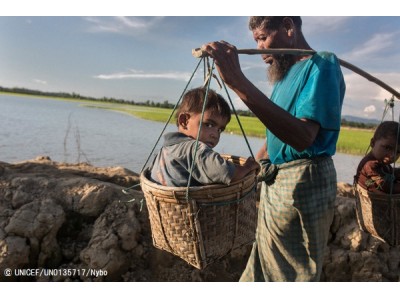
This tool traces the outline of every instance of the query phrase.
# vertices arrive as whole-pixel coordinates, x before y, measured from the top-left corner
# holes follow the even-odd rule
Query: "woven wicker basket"
[[[153,241],[155,247],[178,256],[194,267],[202,269],[211,263],[227,254],[234,249],[253,242],[255,237],[257,215],[256,208],[257,193],[256,176],[254,172],[248,175],[242,180],[229,185],[216,184],[189,188],[189,202],[186,197],[187,187],[168,187],[157,184],[149,180],[149,168],[140,174],[141,188],[144,193],[148,209]],[[236,164],[243,164],[245,159],[236,157],[224,155],[225,159],[231,160]]]
[[[389,195],[372,193],[357,184],[355,185],[356,199],[356,206],[357,218],[361,229],[369,233],[373,236],[388,243],[390,246],[396,246],[400,244],[400,194]]]

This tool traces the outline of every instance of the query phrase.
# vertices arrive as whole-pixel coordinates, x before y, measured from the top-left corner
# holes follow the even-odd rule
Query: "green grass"
[[[91,105],[84,104],[82,105],[89,107],[108,109],[117,111],[129,114],[143,119],[161,122],[165,123],[168,119],[172,111],[172,109],[132,105],[114,104],[110,104],[107,103],[103,104],[89,104]],[[244,116],[239,116],[239,119],[242,125],[246,135],[251,136],[261,137],[265,136],[265,127],[257,118]],[[226,129],[225,132],[229,133],[238,134],[242,134],[239,124],[236,118],[233,114],[231,120]],[[173,115],[169,124],[175,124],[175,118]]]
[[[370,130],[350,128],[344,128],[342,127],[340,132],[338,141],[337,146],[337,151],[343,153],[361,155],[365,155],[371,140],[374,131]]]
[[[82,106],[113,110],[128,114],[140,118],[165,123],[168,119],[173,109],[171,109],[134,105],[114,103],[99,103],[99,101],[71,99],[59,99],[52,97],[47,97],[50,99],[69,101],[80,102]],[[339,139],[337,145],[337,152],[358,155],[364,155],[368,148],[373,132],[372,130],[359,129],[353,128],[341,128]],[[260,137],[265,137],[265,127],[256,117],[239,116],[240,121],[247,136]],[[234,114],[232,116],[231,121],[224,132],[242,135],[241,130]],[[170,124],[175,124],[174,115],[170,121]],[[28,95],[26,97],[32,97],[34,96]],[[40,98],[48,98],[44,97],[40,96]]]
[[[337,145],[337,152],[358,155],[364,155],[368,148],[373,132],[372,130],[359,129],[353,128],[341,128]],[[154,121],[163,122],[165,123],[168,119],[172,111],[171,109],[131,105],[113,104],[104,103],[100,105],[98,104],[89,106],[100,108],[110,109],[126,113],[141,118]],[[247,136],[261,137],[265,137],[265,127],[256,117],[239,116],[240,121]],[[238,123],[234,114],[231,121],[224,132],[236,134],[242,134]],[[175,124],[175,119],[173,116],[169,124]],[[83,105],[87,106],[89,105],[85,104]]]

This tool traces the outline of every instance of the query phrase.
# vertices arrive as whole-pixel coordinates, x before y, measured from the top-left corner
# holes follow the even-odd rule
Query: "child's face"
[[[375,140],[373,139],[371,142],[372,149],[371,151],[374,157],[379,161],[384,163],[385,164],[390,164],[396,162],[400,155],[400,145],[397,145],[397,150],[396,147],[396,139],[391,137],[386,137],[388,138],[382,138]],[[396,149],[397,153],[395,154]]]
[[[220,115],[209,110],[206,110],[204,113],[202,126],[199,138],[200,141],[208,145],[209,147],[214,148],[218,143],[220,138],[220,134],[224,131],[226,126],[228,122],[228,119],[223,117]],[[179,117],[179,131],[195,139],[197,138],[197,136],[200,124],[201,114],[193,113],[182,113]]]

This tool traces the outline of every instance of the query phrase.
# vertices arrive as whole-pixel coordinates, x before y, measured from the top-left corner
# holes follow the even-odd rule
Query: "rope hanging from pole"
[[[151,157],[163,134],[167,127],[174,113],[182,99],[197,70],[203,59],[201,59],[196,66],[184,89],[179,99],[175,105],[169,117],[162,130],[145,162],[140,172],[140,174],[143,172]],[[130,190],[135,189],[138,185],[136,184],[134,185],[129,187],[122,190],[123,193],[128,194]]]
[[[234,111],[235,116],[252,158],[254,159],[254,155],[253,153],[242,125],[233,104],[225,84],[222,80],[222,86],[220,81],[217,76],[213,73],[214,67],[214,59],[211,67],[210,65],[208,56],[203,56],[198,63],[194,70],[181,95],[178,101],[175,105],[159,136],[145,162],[140,172],[141,173],[143,172],[150,159],[153,154],[155,149],[158,144],[172,117],[174,113],[178,107],[181,101],[200,65],[203,60],[204,74],[204,82],[203,87],[206,88],[206,93],[204,101],[201,115],[200,124],[196,140],[195,150],[194,157],[196,156],[198,145],[200,133],[202,125],[202,121],[205,109],[208,96],[208,92],[210,87],[211,79],[214,78],[221,89],[224,87],[231,106],[233,113]],[[193,159],[189,174],[186,196],[186,199],[189,200],[189,188],[191,183],[193,166],[194,168],[195,159]],[[134,189],[138,186],[137,184],[130,187],[126,188],[122,190],[125,194],[128,194],[130,189]]]
[[[202,127],[203,119],[208,97],[208,92],[210,88],[211,79],[214,78],[217,82],[221,89],[222,88],[221,84],[217,76],[213,73],[215,61],[213,59],[211,67],[207,57],[206,62],[203,66],[207,65],[208,72],[204,74],[205,77],[204,88],[206,88],[206,92],[203,104],[199,127],[196,140],[195,149],[191,166],[190,166],[188,182],[186,192],[186,198],[189,202],[189,187],[191,186],[192,172],[194,167],[196,154],[197,153],[200,133]],[[254,155],[252,151],[249,143],[243,128],[232,101],[225,84],[222,80],[222,82],[226,93],[232,109],[234,113],[239,126],[248,148],[250,152],[252,158],[254,159]]]
[[[394,121],[394,97],[393,94],[390,100],[385,99],[385,107],[381,121],[381,123],[382,123],[386,116],[389,109],[391,109],[392,117],[392,121]]]

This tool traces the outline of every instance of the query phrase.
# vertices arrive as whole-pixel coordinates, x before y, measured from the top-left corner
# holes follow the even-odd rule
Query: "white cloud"
[[[391,99],[392,94],[376,84],[357,74],[352,73],[344,75],[345,80],[346,84],[346,98],[357,99],[374,100],[378,100]],[[388,85],[397,91],[400,91],[400,73],[372,73],[371,76],[375,77]]]
[[[366,116],[377,119],[381,119],[383,115],[385,107],[385,100],[391,99],[392,94],[376,84],[367,80],[359,75],[354,73],[351,73],[344,76],[346,84],[346,92],[343,107],[343,115]],[[372,73],[371,75],[379,79],[393,88],[398,92],[400,89],[400,73]],[[399,99],[395,99],[395,111],[399,109],[396,107],[400,105]],[[374,105],[375,111],[371,110]],[[365,108],[369,108],[366,111]]]
[[[86,17],[85,20],[90,23],[89,31],[96,32],[112,32],[121,34],[132,35],[145,32],[157,25],[164,17],[124,17]]]
[[[133,17],[129,18],[129,17],[120,16],[115,18],[117,22],[124,26],[131,28],[145,28],[149,26],[153,22],[145,22],[144,19]]]
[[[133,70],[133,69],[128,72],[122,72],[107,74],[103,74],[95,75],[94,78],[106,80],[132,79],[164,79],[179,80],[186,81],[190,78],[191,74],[186,72],[167,72],[151,73],[147,73],[143,71]]]
[[[39,79],[33,79],[34,82],[39,84],[46,85],[47,85],[47,81]]]
[[[374,113],[376,110],[376,109],[375,105],[372,105],[368,106],[364,108],[364,112],[368,114],[370,113]]]
[[[341,55],[350,60],[358,60],[362,59],[364,61],[370,57],[374,57],[379,55],[383,50],[390,49],[394,42],[397,38],[395,37],[399,34],[396,32],[392,33],[382,33],[373,35],[370,39],[363,44],[358,46],[352,52]]]

